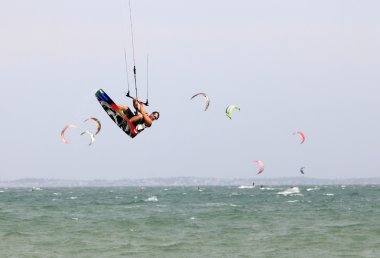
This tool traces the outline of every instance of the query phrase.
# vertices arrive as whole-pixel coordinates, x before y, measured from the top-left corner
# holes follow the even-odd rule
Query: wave
[[[260,187],[260,190],[276,190],[276,188],[266,187]]]
[[[300,193],[299,187],[291,187],[289,188],[284,191],[278,192],[277,194],[286,196],[289,195],[295,195]]]
[[[157,196],[151,196],[144,201],[148,202],[158,202],[158,200]]]
[[[242,185],[237,188],[242,189],[252,189],[256,187],[253,185]]]

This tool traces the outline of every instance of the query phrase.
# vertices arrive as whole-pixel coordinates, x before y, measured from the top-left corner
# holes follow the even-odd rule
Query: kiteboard
[[[99,89],[95,94],[96,97],[101,105],[105,111],[114,122],[128,135],[132,138],[134,138],[138,133],[138,132],[135,127],[126,116],[106,93],[101,89]]]

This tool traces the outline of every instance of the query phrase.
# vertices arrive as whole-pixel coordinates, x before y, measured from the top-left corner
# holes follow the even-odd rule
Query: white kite
[[[101,125],[100,121],[96,118],[93,117],[89,118],[83,121],[86,122],[90,120],[96,123],[96,130],[95,135],[97,135],[101,129]]]
[[[92,145],[95,140],[95,138],[94,133],[88,130],[85,131],[81,133],[81,135],[88,134],[90,136],[91,140],[89,144],[90,145]]]
[[[195,94],[194,96],[192,96],[190,100],[196,97],[196,96],[201,95],[205,98],[205,107],[204,111],[206,111],[208,108],[210,103],[209,96],[208,98],[207,94],[203,93],[199,93]]]

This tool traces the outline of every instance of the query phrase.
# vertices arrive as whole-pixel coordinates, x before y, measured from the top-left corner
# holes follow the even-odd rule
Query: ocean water
[[[237,186],[221,187],[203,186],[200,190],[196,187],[147,187],[143,190],[138,187],[68,188],[46,188],[34,191],[26,188],[11,189],[0,189],[0,257],[293,257],[380,257],[380,186],[342,186],[301,186],[291,189],[286,186],[243,188]]]

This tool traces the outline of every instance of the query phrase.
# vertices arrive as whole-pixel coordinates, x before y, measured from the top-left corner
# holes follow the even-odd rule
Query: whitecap
[[[260,190],[275,190],[275,188],[265,187],[260,187]]]
[[[242,185],[237,188],[242,189],[252,189],[256,187],[253,185]]]
[[[146,201],[149,202],[147,201],[152,202],[157,202],[158,200],[158,198],[156,196],[152,196],[148,198],[144,201]]]
[[[327,193],[322,195],[326,196],[334,196],[334,194],[330,193]]]
[[[74,196],[73,197],[72,195],[69,199],[74,200],[78,198]]]
[[[299,202],[299,200],[290,200],[286,202],[291,203]]]
[[[279,192],[276,194],[285,195],[283,196],[292,195],[296,195],[300,193],[300,191],[298,187],[291,187],[289,188],[284,191]]]

